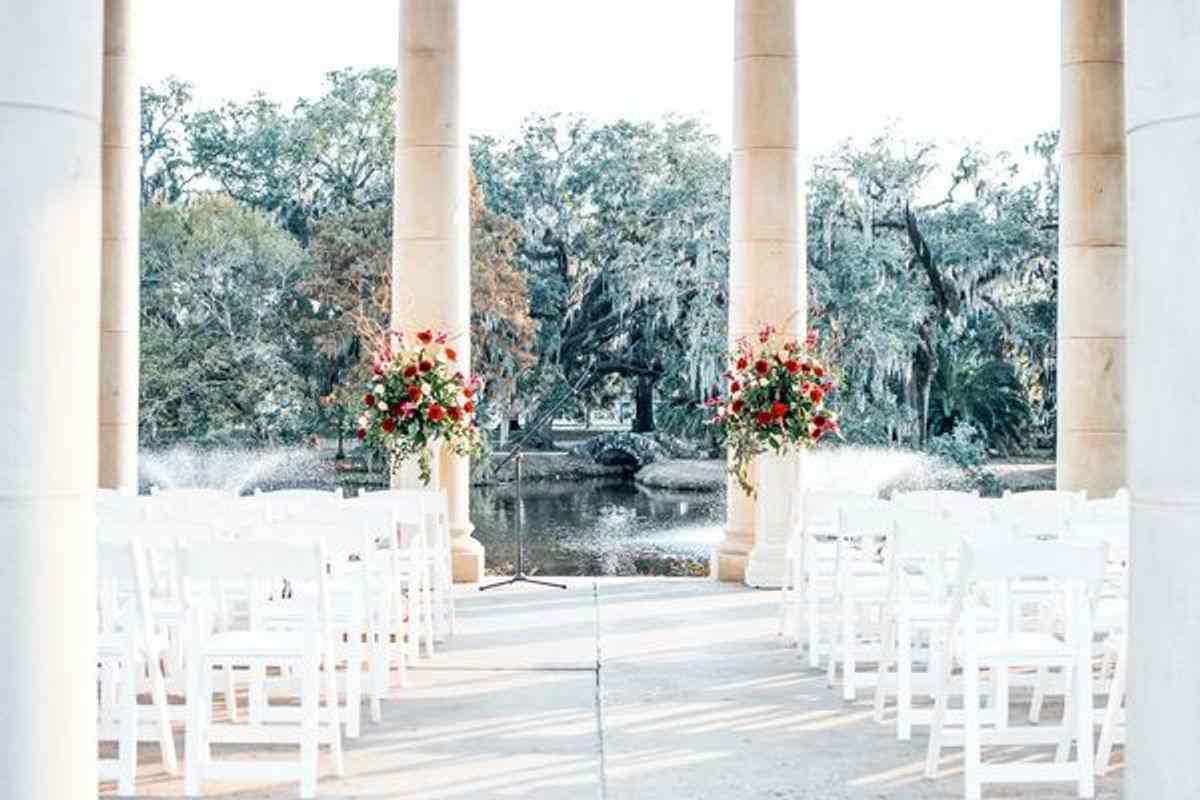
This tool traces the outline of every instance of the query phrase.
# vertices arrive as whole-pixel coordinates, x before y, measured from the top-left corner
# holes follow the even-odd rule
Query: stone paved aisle
[[[322,778],[320,797],[345,798],[640,800],[769,798],[918,800],[961,797],[961,779],[950,756],[945,778],[933,783],[921,778],[925,738],[919,728],[911,743],[896,743],[892,730],[873,723],[867,699],[848,705],[774,636],[778,595],[696,579],[568,579],[568,591],[522,587],[483,594],[464,588],[460,601],[460,633],[431,660],[423,660],[400,698],[385,705],[383,725],[365,724],[362,738],[347,742],[345,779]],[[142,796],[179,797],[182,782],[161,772],[155,747],[143,745]],[[985,798],[1074,798],[1068,787],[1033,786],[986,790]],[[212,787],[210,798],[291,798],[295,787]],[[1120,797],[1120,769],[1100,781],[1098,798]]]

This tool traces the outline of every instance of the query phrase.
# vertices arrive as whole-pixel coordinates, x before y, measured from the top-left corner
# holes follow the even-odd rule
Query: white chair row
[[[105,497],[97,507],[102,554],[124,549],[127,558],[108,557],[100,563],[102,609],[128,607],[130,597],[143,597],[144,619],[136,620],[124,611],[100,615],[112,636],[100,638],[101,737],[119,738],[118,765],[103,772],[117,777],[121,794],[131,793],[137,739],[158,739],[168,771],[176,769],[170,720],[187,723],[186,791],[195,794],[204,780],[259,778],[265,780],[299,779],[303,798],[315,791],[317,742],[330,747],[336,773],[342,774],[341,737],[359,735],[362,698],[367,697],[373,721],[379,721],[394,665],[404,686],[407,661],[418,653],[420,639],[431,655],[434,638],[434,597],[444,595],[436,614],[447,636],[454,611],[449,591],[449,549],[426,531],[446,526],[444,494],[379,492],[352,501],[324,492],[288,491],[240,498],[206,490],[180,490],[145,498]],[[211,743],[300,743],[300,765],[213,760]],[[222,673],[226,723],[215,724],[210,701],[217,669]],[[153,709],[129,709],[128,697],[148,677],[153,684]],[[249,688],[246,725],[239,722],[238,686]],[[167,706],[165,685],[185,695],[186,707]],[[120,565],[140,560],[151,562],[139,576]],[[148,733],[139,719],[151,712],[158,726]],[[280,696],[299,699],[299,707],[270,702]],[[324,693],[326,711],[318,713],[320,692]],[[122,594],[112,588],[118,580],[127,587]],[[317,553],[320,567],[305,566]],[[444,556],[445,571],[432,564]]]
[[[1088,502],[1077,493],[1033,492],[991,499],[955,492],[924,492],[899,495],[889,502],[851,493],[807,493],[803,531],[789,544],[780,631],[807,647],[809,664],[816,667],[824,657],[831,687],[840,668],[844,698],[852,701],[860,687],[874,683],[876,717],[881,720],[888,697],[897,699],[897,738],[909,739],[914,723],[932,726],[927,772],[935,775],[941,747],[952,741],[967,748],[967,797],[977,797],[980,784],[993,781],[1074,779],[1083,797],[1091,793],[1093,694],[1090,665],[1093,630],[1103,634],[1101,682],[1096,692],[1108,698],[1098,715],[1101,729],[1095,772],[1107,767],[1113,741],[1120,741],[1124,675],[1125,568],[1128,560],[1128,498],[1124,492],[1111,499]],[[1055,764],[1015,770],[980,764],[980,742],[1013,741],[1020,744],[1049,739],[1057,748]],[[1038,723],[1046,694],[1062,694],[1067,709],[1088,709],[1057,728],[1008,725],[1009,687],[1018,681],[1033,688],[1030,719]],[[913,710],[913,694],[925,694],[935,701],[933,709]],[[947,709],[950,694],[967,698],[959,709]],[[986,697],[980,694],[980,664],[987,667]],[[1080,742],[1075,762],[1065,762],[1072,741]],[[1076,606],[1081,595],[1089,601],[1086,616]],[[963,668],[960,676],[952,680],[955,664]],[[1018,665],[1034,672],[1013,671]]]

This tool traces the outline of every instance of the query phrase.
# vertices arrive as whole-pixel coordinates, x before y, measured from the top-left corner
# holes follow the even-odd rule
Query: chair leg
[[[811,668],[818,668],[820,664],[820,638],[821,625],[819,613],[819,606],[813,582],[810,577],[806,582],[804,591],[805,629],[808,645],[808,663]]]
[[[225,685],[224,700],[228,717],[231,722],[235,723],[239,722],[239,716],[237,702],[237,696],[236,683],[233,665],[232,663],[227,663],[223,665]]]
[[[152,700],[159,732],[159,741],[164,767],[170,776],[178,773],[178,765],[172,726],[168,714],[168,701],[165,685],[165,681],[161,666],[157,659],[152,659],[148,666],[150,677]]]
[[[852,701],[856,699],[856,683],[857,663],[856,659],[857,643],[857,609],[852,597],[848,597],[843,604],[842,637],[843,683],[843,700]]]
[[[1074,741],[1075,715],[1081,709],[1077,709],[1073,690],[1074,670],[1068,667],[1063,667],[1063,674],[1065,686],[1063,704],[1062,731],[1056,746],[1054,760],[1058,763],[1064,763],[1069,759],[1072,742]]]
[[[122,795],[133,795],[136,777],[138,745],[137,673],[140,665],[129,657],[121,663],[119,693],[118,793]]]
[[[362,671],[364,666],[362,632],[352,629],[346,634],[346,686],[345,690],[346,724],[345,736],[352,739],[359,737],[361,732],[362,684]],[[336,676],[336,655],[333,663],[327,666]],[[371,648],[375,647],[373,642],[374,636],[370,632]],[[334,702],[338,703],[335,695]],[[379,722],[378,718],[372,721]]]
[[[912,720],[912,683],[913,679],[912,660],[912,632],[907,614],[902,614],[899,619],[897,627],[897,653],[897,740],[906,741],[911,740]]]
[[[883,637],[881,643],[881,657],[877,670],[877,680],[874,694],[873,709],[873,719],[878,723],[883,723],[883,715],[886,704],[886,693],[885,688],[890,681],[892,670],[895,665],[896,657],[895,649],[896,631],[896,622],[894,617],[884,626]]]
[[[781,604],[777,631],[777,635],[786,639],[790,625],[792,596],[794,591],[792,584],[793,572],[793,560],[790,556],[786,556],[784,562],[784,572],[781,589]]]
[[[349,657],[357,667],[353,687],[355,694],[354,702],[361,709],[363,690],[363,668],[367,667],[370,671],[368,676],[369,686],[367,691],[369,698],[371,721],[378,724],[381,720],[381,701],[386,692],[386,680],[381,682],[379,672],[380,652],[385,650],[387,637],[386,628],[372,618],[368,621],[367,642],[365,649],[360,635],[355,637]],[[348,683],[347,702],[350,702],[350,686]]]
[[[306,657],[303,664],[301,690],[300,777],[299,794],[301,798],[315,798],[318,773],[320,666],[318,657],[313,654]],[[336,713],[337,707],[337,695],[335,691],[327,695],[327,701]]]
[[[186,756],[184,775],[184,794],[188,796],[197,796],[201,794],[202,768],[205,762],[200,755],[204,746],[204,732],[206,725],[205,703],[211,704],[211,696],[205,697],[204,690],[203,672],[211,667],[194,659],[188,659],[186,673],[187,677],[186,706],[185,752]]]
[[[370,660],[371,704],[371,714],[373,722],[378,723],[382,721],[382,700],[390,696],[390,645],[386,636],[380,635],[377,645],[371,648],[367,655]]]
[[[1037,668],[1037,675],[1029,712],[1029,721],[1035,724],[1039,722],[1044,702],[1044,698],[1050,684],[1050,673],[1048,667],[1040,664]],[[1038,629],[1045,633],[1053,633],[1053,611],[1043,604],[1039,610],[1039,622]]]
[[[420,658],[421,617],[420,608],[420,589],[419,572],[416,568],[410,571],[408,582],[405,606],[407,631],[405,640],[410,659],[414,661]]]
[[[947,654],[946,665],[942,665],[942,655],[935,642],[931,641],[930,669],[934,682],[933,688],[934,706],[927,749],[925,776],[932,779],[937,777],[940,763],[941,745],[948,702],[948,686],[953,662]]]
[[[342,732],[337,684],[336,663],[336,654],[331,658],[327,659],[325,674],[325,687],[327,724],[331,731],[330,746],[330,752],[333,763],[333,771],[336,776],[340,777],[344,776],[345,770],[344,766]],[[327,642],[326,652],[335,653],[334,646],[335,642]]]
[[[993,703],[992,713],[995,727],[999,730],[1007,729],[1009,724],[1010,704],[1010,675],[1008,666],[1002,663],[992,665],[989,671],[989,677],[992,685]]]
[[[1093,699],[1090,663],[1090,654],[1084,652],[1080,656],[1074,670],[1073,692],[1075,713],[1074,717],[1075,737],[1077,744],[1077,762],[1079,778],[1078,787],[1078,797],[1083,798],[1092,798],[1095,794],[1095,764],[1093,748]]]
[[[395,632],[395,642],[385,642],[385,669],[390,669],[392,658],[390,653],[394,652],[398,670],[398,685],[402,688],[408,686],[408,652],[405,645],[405,626],[402,615],[398,612],[392,628]]]
[[[435,635],[432,608],[432,598],[433,592],[431,576],[431,565],[427,563],[422,571],[423,590],[421,594],[421,608],[423,616],[423,622],[426,654],[431,658],[434,654],[434,643]]]
[[[968,649],[964,653],[963,675],[964,689],[963,701],[965,722],[964,733],[964,764],[965,796],[966,800],[981,800],[981,784],[979,778],[979,771],[981,763],[981,726],[979,676],[979,667],[973,651]]]
[[[265,666],[259,662],[250,666],[248,673],[248,706],[247,713],[251,724],[262,724],[268,703],[266,688],[266,673]]]
[[[1109,768],[1117,727],[1120,723],[1120,717],[1124,699],[1127,672],[1126,643],[1122,641],[1117,657],[1112,681],[1109,686],[1106,706],[1097,749],[1095,769],[1097,774],[1104,774]]]
[[[446,553],[444,557],[445,565],[445,571],[446,593],[449,617],[449,630],[451,638],[455,634],[456,626],[456,606],[454,592],[453,578],[450,559],[450,554]]]
[[[434,624],[434,641],[439,642],[445,642],[447,638],[447,625],[444,590],[440,566],[432,562],[430,566],[432,613]]]
[[[827,665],[826,684],[828,688],[833,688],[836,684],[836,674],[838,661],[841,654],[841,647],[840,638],[841,626],[840,621],[836,621],[830,624],[830,633],[827,658]],[[840,606],[840,602],[834,605]]]

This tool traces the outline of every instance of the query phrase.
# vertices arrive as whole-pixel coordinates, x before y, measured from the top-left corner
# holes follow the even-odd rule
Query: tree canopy
[[[387,324],[391,256],[394,71],[381,68],[330,72],[322,93],[285,108],[264,95],[210,109],[195,108],[190,85],[175,78],[142,90],[143,310],[143,436],[147,441],[239,435],[259,441],[347,429],[328,399],[357,385],[369,331]],[[485,418],[501,424],[516,415],[586,410],[633,398],[635,428],[704,438],[702,404],[719,380],[726,338],[730,159],[715,135],[696,120],[671,116],[652,122],[551,115],[530,117],[512,137],[480,136],[471,140],[472,301],[473,369],[486,379]],[[1053,442],[1057,199],[1057,134],[1039,135],[1023,153],[992,152],[974,146],[951,152],[888,129],[863,143],[847,142],[815,160],[808,184],[809,319],[844,370],[839,400],[849,440],[922,446],[934,438],[971,430],[992,450],[1023,450]]]

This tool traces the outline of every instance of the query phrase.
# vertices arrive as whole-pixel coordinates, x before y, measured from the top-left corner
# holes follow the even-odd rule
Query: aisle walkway
[[[911,743],[896,743],[892,730],[873,723],[868,701],[846,705],[817,672],[807,669],[774,635],[778,595],[695,579],[571,579],[568,591],[534,588],[503,589],[495,593],[462,592],[459,636],[415,672],[404,698],[385,705],[383,725],[364,727],[364,737],[348,743],[346,779],[323,778],[321,797],[348,798],[635,800],[786,798],[821,800],[884,798],[891,800],[961,797],[961,776],[951,770],[937,783],[921,779],[925,736],[919,732]],[[179,796],[180,783],[161,774],[155,748],[148,747],[143,794]],[[990,789],[984,797],[1071,798],[1069,788],[1028,786],[1010,791]],[[232,798],[284,798],[294,796],[289,787],[218,791],[214,785],[209,796]],[[1120,798],[1119,770],[1100,781],[1098,798]]]

